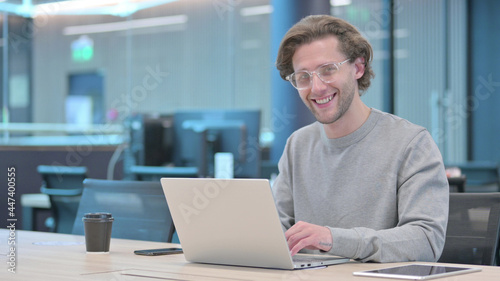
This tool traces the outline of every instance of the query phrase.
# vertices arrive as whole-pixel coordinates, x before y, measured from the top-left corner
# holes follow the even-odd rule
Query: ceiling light
[[[240,10],[240,14],[243,16],[253,16],[267,14],[271,14],[273,11],[273,6],[269,5],[263,5],[261,6],[255,6],[251,7],[243,8]]]
[[[75,35],[95,33],[100,33],[142,28],[170,25],[187,23],[188,17],[185,15],[177,15],[175,16],[171,16],[161,17],[142,19],[131,20],[116,22],[97,24],[74,26],[68,26],[63,29],[63,35]]]
[[[330,5],[333,6],[344,6],[351,5],[352,1],[350,0],[330,0]]]
[[[127,16],[140,10],[164,4],[178,0],[72,0],[47,2],[43,4],[33,5],[31,0],[23,0],[23,4],[4,3],[0,0],[0,11],[11,13],[26,17],[33,17],[45,15],[95,15],[104,14],[120,16]]]

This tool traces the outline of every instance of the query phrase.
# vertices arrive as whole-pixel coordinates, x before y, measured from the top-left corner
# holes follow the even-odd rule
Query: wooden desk
[[[16,274],[8,273],[8,247],[7,243],[10,233],[8,229],[0,229],[0,257],[1,263],[0,280],[126,280],[153,280],[157,279],[178,280],[334,280],[380,281],[384,279],[352,276],[352,272],[405,264],[401,263],[383,264],[353,262],[316,269],[291,271],[229,266],[198,264],[186,262],[183,255],[158,256],[151,257],[134,255],[133,251],[137,249],[161,248],[171,246],[167,243],[117,239],[112,239],[109,254],[85,254],[84,236],[26,231],[15,231],[17,251],[16,256]],[[483,281],[498,280],[500,273],[500,267],[481,266],[482,272],[468,274],[438,279],[445,281],[479,280]]]

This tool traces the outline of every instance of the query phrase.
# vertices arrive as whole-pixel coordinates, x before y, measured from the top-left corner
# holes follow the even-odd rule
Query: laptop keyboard
[[[321,261],[331,260],[335,257],[327,256],[308,256],[296,255],[292,257],[293,262],[302,263],[309,263]]]

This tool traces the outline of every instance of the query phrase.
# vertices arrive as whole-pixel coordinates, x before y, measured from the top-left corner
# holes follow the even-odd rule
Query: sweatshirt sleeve
[[[328,226],[331,230],[333,241],[333,246],[329,254],[344,256],[363,261],[388,262],[417,261],[438,261],[444,246],[448,217],[449,187],[440,153],[437,146],[428,132],[424,130],[414,137],[407,147],[399,165],[397,190],[398,222],[397,226],[389,229],[377,230],[361,227],[346,229],[337,228]]]

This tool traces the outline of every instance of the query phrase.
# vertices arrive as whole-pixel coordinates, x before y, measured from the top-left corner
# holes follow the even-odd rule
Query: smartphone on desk
[[[159,249],[155,249],[135,250],[134,252],[135,254],[140,255],[153,256],[162,255],[179,254],[183,253],[183,252],[182,248],[163,248]]]

